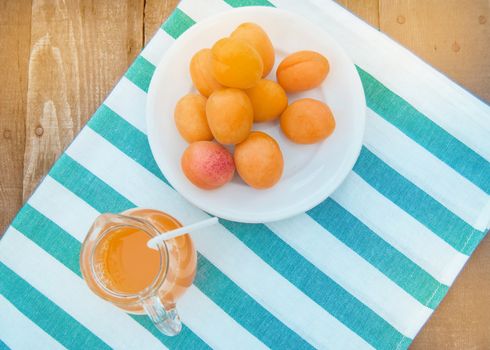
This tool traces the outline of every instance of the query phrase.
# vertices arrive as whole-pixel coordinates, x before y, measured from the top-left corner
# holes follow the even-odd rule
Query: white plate
[[[150,146],[156,162],[171,185],[184,197],[198,207],[211,214],[229,220],[252,223],[269,222],[285,218],[307,211],[327,198],[341,183],[351,170],[361,150],[365,119],[365,99],[360,79],[352,62],[342,49],[328,34],[305,19],[289,12],[268,7],[245,7],[220,13],[196,24],[179,37],[166,53],[157,67],[149,88],[147,107],[147,127]],[[275,80],[276,65],[287,55],[299,50],[314,50],[326,56],[330,63],[330,73],[320,87],[306,92],[289,96],[290,102],[303,97],[312,97],[323,101],[329,105],[336,119],[336,128],[333,134],[323,142],[313,145],[300,145],[290,142],[282,133],[277,123],[255,124],[253,129],[265,131],[277,140],[283,152],[285,166],[282,178],[272,189],[256,190],[244,184],[236,174],[232,182],[216,190],[206,191],[196,187],[183,175],[180,165],[180,158],[187,145],[176,129],[173,116],[177,99],[194,90],[189,72],[189,63],[194,53],[200,49],[212,46],[215,41],[230,34],[242,22],[256,22],[267,32],[276,50],[276,63],[269,77]]]

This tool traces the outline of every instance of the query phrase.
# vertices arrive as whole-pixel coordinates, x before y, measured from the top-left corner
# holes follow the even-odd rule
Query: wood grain
[[[451,78],[485,100],[490,102],[490,29],[488,21],[490,20],[490,0],[474,0],[470,1],[452,0],[443,1],[439,0],[380,0],[380,29]]]
[[[25,121],[26,105],[27,75],[30,46],[31,0],[21,0],[15,1],[1,0],[0,5],[0,75],[2,79],[0,86],[0,138],[1,142],[0,165],[2,172],[0,184],[0,237],[6,227],[22,204],[23,168],[23,159],[25,140]]]
[[[165,19],[169,16],[178,4],[179,0],[168,0],[164,1],[160,0],[145,0],[144,17],[144,45],[148,42],[156,31],[162,24]]]
[[[490,349],[490,273],[489,269],[490,263],[490,235],[487,235],[475,252],[439,307],[413,342],[411,350],[434,349],[477,349],[485,350]]]
[[[490,32],[487,20],[490,14],[490,0],[475,0],[470,3],[452,0],[448,1],[428,0],[380,0],[379,9],[380,21],[380,30],[384,32],[445,74],[485,100],[490,101]],[[478,248],[458,278],[441,304],[412,343],[411,349],[490,349],[490,239],[488,235]]]
[[[334,0],[338,3],[356,15],[376,28],[379,29],[379,0],[362,0],[364,1],[356,0]]]
[[[0,228],[2,232],[22,203],[62,151],[92,114],[141,49],[177,4],[178,0],[28,0],[0,0],[0,72],[4,82],[0,86],[0,165],[2,169],[0,180]],[[416,53],[435,67],[486,100],[490,100],[490,69],[489,32],[490,2],[486,0],[461,1],[421,0],[337,0],[340,4]],[[486,237],[442,303],[412,345],[412,349],[490,349],[490,237]]]
[[[32,7],[31,42],[31,53],[29,62],[24,167],[23,198],[27,198],[39,181],[93,113],[114,84],[139,52],[142,46],[143,0],[132,0],[118,1],[116,7],[114,1],[33,0]]]

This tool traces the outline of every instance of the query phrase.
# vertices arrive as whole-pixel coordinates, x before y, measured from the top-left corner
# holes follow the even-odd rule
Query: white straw
[[[147,243],[147,247],[157,250],[158,244],[166,240],[174,238],[206,227],[211,226],[219,222],[217,217],[214,217],[186,226],[177,229],[165,232],[163,232],[157,236],[151,239]]]

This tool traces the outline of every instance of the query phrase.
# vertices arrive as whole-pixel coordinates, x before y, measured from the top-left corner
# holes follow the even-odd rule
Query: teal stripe
[[[435,307],[440,301],[445,294],[447,287],[441,286],[428,274],[396,250],[373,233],[369,231],[373,237],[372,240],[378,242],[376,246],[384,252],[391,251],[390,256],[394,256],[395,261],[399,261],[401,264],[400,269],[395,271],[391,264],[386,262],[382,259],[375,259],[371,257],[369,251],[365,254],[371,263],[411,294],[418,300],[425,304]],[[132,148],[127,146],[130,140],[140,138],[140,132],[127,124],[129,126],[125,129],[119,128],[105,128],[104,135],[108,140],[123,140],[118,147],[121,151],[127,154],[132,158],[139,162],[147,168],[157,167],[150,152],[145,151],[146,147],[138,148]],[[417,273],[414,275],[420,277],[412,281],[404,278],[406,268]],[[431,292],[426,292],[423,288],[419,288],[417,283],[428,282],[427,289]],[[120,122],[104,121],[104,125],[120,125]],[[428,294],[431,295],[435,290],[439,290],[428,303]],[[122,118],[113,113],[110,118],[110,120]],[[105,115],[100,115],[101,120]],[[323,214],[328,216],[328,211]],[[353,217],[354,220],[358,220]]]
[[[412,339],[405,337],[397,344],[397,345],[395,349],[398,350],[404,349],[408,349],[413,340],[414,339]]]
[[[194,20],[181,10],[177,7],[172,14],[162,26],[162,29],[166,31],[169,35],[176,39],[182,34],[189,28],[196,23]],[[225,0],[228,4],[234,7],[247,6],[273,6],[269,1],[265,0]]]
[[[441,284],[425,271],[377,235],[354,216],[331,199],[328,199],[308,212],[311,217],[337,238],[349,247],[424,305],[434,308],[438,305],[448,290],[447,286]]]
[[[200,264],[195,284],[216,303],[257,337],[267,345],[272,347],[277,342],[276,335],[280,334],[280,338],[292,344],[296,344],[295,348],[306,348],[307,344],[299,337],[271,315],[230,280],[225,277],[214,266],[207,262],[204,257],[200,256]],[[74,240],[71,236],[31,207],[27,205],[21,212],[19,218],[22,222],[22,226],[16,228],[80,276],[78,266],[78,257],[80,246],[73,248]],[[134,206],[132,203],[121,207],[119,203],[123,203],[127,201],[99,180],[94,179],[88,183],[96,184],[96,189],[91,193],[112,193],[111,197],[103,195],[104,201],[116,204],[115,208],[111,208],[113,212],[121,211]],[[79,182],[68,178],[76,175],[76,171],[67,171],[61,180],[63,184],[75,184]],[[151,331],[153,331],[152,324],[143,317],[136,317],[137,321],[141,323]],[[93,197],[88,197],[89,204],[95,207],[100,206]],[[56,237],[57,245],[45,237]],[[313,280],[321,280],[309,271],[305,275],[314,276]],[[275,256],[284,256],[290,253],[276,252]],[[83,173],[79,178],[86,178],[87,174]],[[61,254],[59,247],[70,247],[70,249],[61,249]],[[75,164],[65,163],[65,166],[72,166]],[[81,165],[75,165],[75,168],[80,169]],[[76,252],[76,254],[69,254],[65,252]],[[371,320],[370,324],[377,326]],[[302,264],[294,263],[297,267]],[[263,246],[270,246],[269,242]],[[381,337],[386,339],[386,334]]]
[[[19,212],[15,218],[12,224],[14,228],[21,232],[31,240],[79,276],[81,275],[79,264],[80,243],[74,238],[50,220],[41,214],[27,203]],[[58,244],[60,237],[63,237],[63,244]]]
[[[10,349],[0,338],[0,350],[10,350]]]
[[[266,310],[232,281],[228,278],[218,269],[203,256],[198,254],[198,271],[194,284],[212,300],[257,338],[261,340],[265,345],[273,349],[313,349],[310,345]]]
[[[457,250],[465,254],[470,255],[484,236],[485,233],[476,230],[422,190],[402,176],[367,149],[363,147],[359,158],[354,167],[354,171],[379,192],[427,227]]]
[[[22,210],[22,224],[15,229],[17,229],[68,268],[82,278],[78,263],[81,246],[81,244],[60,227],[27,204]],[[148,330],[164,344],[168,347],[206,349],[209,347],[190,330],[185,325],[178,337],[167,337],[158,332],[151,322],[147,317],[141,316],[129,315]],[[64,173],[65,183],[77,183],[68,177],[75,177],[74,171],[68,171]],[[117,206],[124,201],[120,199],[114,198],[113,202]],[[110,192],[109,188],[103,189],[99,187],[98,189],[104,192]],[[107,200],[107,196],[103,195],[102,200]],[[90,183],[97,183],[95,180]],[[39,312],[43,311],[40,308]]]
[[[222,224],[269,265],[336,318],[374,347],[380,349],[393,349],[405,337],[383,319],[361,302],[354,297],[279,238],[263,224],[252,225],[220,220]]]
[[[407,102],[387,88],[367,72],[357,67],[365,91],[367,104],[375,112],[398,128],[404,133],[455,170],[486,192],[490,193],[490,163],[437,125]],[[360,160],[356,165],[355,169],[367,181],[394,202],[424,224],[454,247],[465,254],[471,254],[485,234],[473,229],[463,221],[421,190],[414,186],[378,159],[375,163],[378,168],[360,169]],[[232,0],[224,0],[234,6],[238,6],[249,1]],[[386,184],[391,184],[390,180],[395,180],[396,184],[391,188],[382,187]],[[385,169],[391,169],[380,178],[380,174],[385,172]],[[423,205],[418,206],[418,200],[422,200]],[[367,153],[365,147],[362,153]],[[406,193],[410,198],[406,199]]]
[[[148,88],[150,84],[151,79],[155,70],[155,66],[148,61],[142,56],[138,56],[133,63],[129,68],[125,74],[125,77],[131,81],[141,89],[146,92],[148,92]]]
[[[406,259],[407,263],[401,266],[406,267],[410,262],[412,266],[412,270],[417,270],[418,269],[423,277],[417,281],[419,282],[427,280],[427,281],[431,281],[430,276],[423,271],[410,261],[411,260]],[[434,305],[439,302],[445,292],[445,287],[441,287],[436,294],[435,292],[434,298],[430,301],[429,305]],[[417,292],[417,289],[411,289],[407,286],[411,285],[406,281],[403,283],[400,282],[403,278],[399,276],[395,276],[395,273],[390,273],[390,277],[396,277],[395,280],[399,281],[403,286],[407,287],[408,290],[413,292],[417,297],[421,292]],[[132,138],[131,134],[133,133],[133,128],[129,128],[128,130],[120,130],[123,135],[127,133],[130,140]],[[114,133],[114,135],[111,135],[110,138],[116,139],[120,136]],[[404,276],[404,272],[400,272],[400,276]],[[126,152],[125,149],[121,149],[122,152]],[[425,299],[422,301],[426,302],[429,300]],[[398,255],[404,257],[399,252]],[[379,263],[377,267],[382,267]],[[133,156],[133,158],[139,158],[134,156]],[[388,268],[387,264],[384,265]],[[153,161],[152,157],[150,161]],[[388,272],[392,272],[389,269]],[[436,289],[431,290],[435,291]],[[106,132],[110,132],[110,130]],[[386,244],[388,247],[390,246]]]
[[[146,157],[145,163],[146,162],[152,162],[154,161],[150,154],[148,154],[142,151],[140,155],[133,155],[132,158],[141,159],[142,157]],[[132,139],[133,137],[134,132],[133,128],[129,128],[126,130],[119,130],[121,133],[121,135],[126,135],[127,139]],[[105,132],[113,135],[107,136],[111,139],[117,139],[119,135],[117,135],[111,131],[112,129],[108,128],[110,129]],[[126,152],[125,147],[123,147],[122,152]],[[394,341],[399,340],[399,339],[395,337],[392,338],[396,340]],[[436,293],[436,297],[440,296]],[[98,189],[97,192],[102,190]],[[294,251],[291,248],[290,251]],[[305,262],[307,261],[303,259]],[[403,277],[403,272],[402,275]],[[397,278],[400,279],[402,278]]]
[[[200,266],[197,271],[195,285],[200,289],[227,313],[249,331],[268,346],[275,347],[274,344],[283,343],[295,344],[295,348],[301,349],[310,347],[306,342],[277,319],[250,297],[233,282],[202,256],[198,253]],[[78,191],[79,183],[85,190],[81,194],[80,198],[96,209],[103,208],[110,212],[119,212],[136,206],[133,203],[111,188],[68,156],[63,154],[61,166],[70,170],[59,171],[56,180],[73,192]],[[144,318],[136,317],[137,321],[146,322]]]
[[[130,315],[131,317],[146,329],[154,336],[158,339],[170,349],[187,349],[208,350],[212,349],[208,345],[195,334],[183,323],[182,329],[178,336],[173,337],[169,337],[165,336],[157,329],[149,318],[145,315]]]
[[[223,0],[231,6],[235,7],[254,6],[265,6],[274,7],[274,5],[268,1],[266,0]]]
[[[390,90],[362,68],[356,66],[362,82],[368,107],[399,129],[405,134],[487,193],[490,193],[490,163],[474,151],[440,127],[402,98]],[[253,5],[273,6],[268,0],[223,0],[234,7]]]
[[[124,198],[117,196],[117,192],[113,189],[105,185],[99,178],[95,176],[66,154],[63,154],[56,163],[49,173],[50,176],[68,188],[79,197],[85,200],[88,198],[96,197],[100,199],[95,208],[98,212],[107,213],[115,208],[115,212],[120,212],[135,206],[132,203]]]
[[[0,262],[0,294],[4,295],[17,309],[62,345],[69,349],[111,349],[108,345],[78,322],[72,317],[42,294],[35,289],[11,270],[7,266]],[[44,277],[49,280],[49,273]]]
[[[490,163],[478,154],[436,124],[417,110],[406,101],[387,88],[367,72],[357,67],[365,92],[367,105],[378,114],[416,142],[487,193],[490,193]]]
[[[178,8],[176,8],[169,18],[166,20],[162,26],[162,29],[166,31],[169,35],[176,39],[184,32],[196,22],[193,20],[186,14]]]
[[[147,136],[113,111],[110,108],[103,104],[96,112],[87,125],[119,149],[123,149],[125,154],[140,164],[155,175],[162,180],[166,181],[154,160],[148,141]]]

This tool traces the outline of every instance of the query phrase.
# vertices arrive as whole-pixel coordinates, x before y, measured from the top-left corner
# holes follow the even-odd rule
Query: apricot
[[[276,73],[278,83],[288,92],[298,92],[308,90],[316,87],[320,85],[326,77],[329,71],[329,61],[322,55],[313,51],[299,51],[285,57],[278,67]]]
[[[217,141],[223,144],[236,144],[241,142],[247,138],[251,130],[253,122],[253,108],[250,100],[246,93],[240,90],[231,88],[214,91],[208,99],[206,106],[206,113],[209,126],[213,135]]]
[[[281,116],[280,121],[281,128],[285,135],[291,140],[296,143],[303,144],[311,144],[322,140],[331,135],[335,128],[336,122],[330,109],[325,103],[309,98],[305,98],[296,101],[288,106]]]
[[[246,140],[235,147],[234,158],[236,168],[238,173],[245,183],[254,188],[259,189],[264,189],[272,187],[278,182],[282,175],[284,163],[282,153],[278,144],[275,139],[263,132],[255,131],[250,133]]]
[[[220,145],[210,141],[199,141],[190,144],[184,152],[181,159],[181,167],[186,177],[197,187],[208,190],[219,188],[231,180],[234,174],[235,168],[233,157],[227,149]]]
[[[201,94],[207,97],[214,91],[223,87],[214,77],[212,73],[212,55],[210,49],[202,49],[195,54],[192,58],[190,64],[190,74],[194,85]]]
[[[254,122],[262,122],[274,120],[284,111],[288,103],[288,98],[283,88],[275,82],[270,80],[262,79],[252,88],[245,91],[250,99],[253,107],[254,115]]]
[[[272,69],[274,65],[275,56],[274,49],[272,43],[270,39],[264,30],[258,25],[254,23],[243,23],[236,28],[229,37],[245,40],[255,48],[260,55],[262,59],[263,63],[263,69],[262,78],[268,75]]]
[[[263,71],[263,63],[260,55],[255,48],[246,41],[242,39],[230,38],[223,38],[216,42],[211,49],[212,55],[212,71],[215,78],[220,84],[229,87],[245,89],[253,87],[261,78]]]
[[[184,96],[177,102],[174,113],[174,117],[177,128],[182,137],[188,142],[191,143],[197,141],[212,140],[213,136],[207,122],[206,111],[205,113],[207,99],[203,96],[191,93]]]

